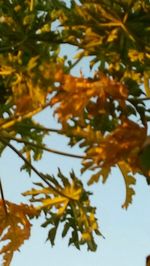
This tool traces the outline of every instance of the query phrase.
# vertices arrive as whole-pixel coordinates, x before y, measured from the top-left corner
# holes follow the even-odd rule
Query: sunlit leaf
[[[135,194],[135,192],[132,186],[136,184],[136,179],[130,174],[130,170],[128,166],[126,166],[128,165],[122,162],[121,162],[118,164],[123,176],[125,184],[126,191],[126,195],[124,203],[122,205],[123,208],[127,209],[132,202],[132,198]]]
[[[3,247],[1,248],[0,252],[3,256],[3,266],[7,266],[10,265],[13,256],[15,251],[19,250],[20,247],[24,242],[26,240],[30,237],[30,231],[31,225],[29,221],[29,217],[32,217],[37,216],[38,213],[34,207],[23,204],[17,205],[13,203],[6,201],[5,200],[5,204],[1,199],[0,204],[0,234],[1,238],[0,239],[1,243],[3,243]]]
[[[98,227],[97,220],[95,217],[95,209],[90,204],[89,193],[85,191],[81,182],[77,178],[73,172],[70,173],[70,183],[68,178],[67,185],[63,187],[56,183],[53,189],[52,189],[51,185],[54,185],[53,180],[50,176],[46,178],[52,181],[50,187],[43,187],[37,190],[33,189],[24,193],[23,196],[31,196],[31,201],[36,202],[41,205],[36,206],[36,209],[39,211],[43,210],[46,215],[46,222],[44,222],[43,226],[50,226],[48,238],[53,246],[54,245],[58,224],[60,222],[64,224],[64,227],[62,233],[62,237],[65,237],[67,233],[71,231],[71,236],[69,239],[69,244],[74,244],[78,248],[83,244],[87,244],[89,250],[95,251],[96,245],[93,237],[93,233],[100,234]],[[60,182],[61,180],[63,184],[66,178],[59,170],[58,176]],[[82,237],[89,234],[88,238]]]
[[[95,174],[94,174],[91,176],[89,182],[88,180],[88,185],[91,185],[96,182],[96,184],[99,180],[101,176],[102,178],[102,182],[105,183],[107,179],[110,172],[110,168],[105,167],[103,168]]]

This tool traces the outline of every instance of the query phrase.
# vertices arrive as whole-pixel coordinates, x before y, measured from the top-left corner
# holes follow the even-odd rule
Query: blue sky
[[[100,183],[95,185],[91,188],[94,194],[91,198],[93,205],[97,206],[97,215],[101,230],[105,237],[105,239],[101,238],[97,239],[98,248],[95,253],[87,252],[84,247],[79,251],[72,247],[67,247],[67,240],[61,239],[59,231],[55,247],[52,248],[49,242],[45,243],[47,235],[47,230],[40,227],[40,225],[43,221],[43,219],[34,222],[33,225],[31,237],[14,256],[11,266],[42,266],[40,265],[49,266],[51,265],[56,266],[77,266],[98,266],[96,265],[105,266],[140,266],[145,265],[145,256],[150,253],[150,214],[149,216],[150,189],[147,185],[143,177],[139,176],[137,177],[136,194],[132,204],[127,211],[123,210],[121,207],[125,195],[123,179],[120,173],[115,168],[105,185]],[[24,173],[20,173],[19,168],[22,162],[8,149],[1,160],[1,176],[3,184],[5,196],[7,200],[18,202],[22,201],[25,202],[24,198],[20,197],[20,193],[30,188],[31,184],[31,179]],[[77,175],[79,175],[80,164],[78,160],[77,160],[46,153],[42,161],[36,164],[38,169],[53,174],[57,173],[57,167],[59,166],[66,175],[73,167]],[[48,146],[56,148],[56,142],[59,147],[59,141],[54,137],[52,143]],[[85,182],[88,179],[89,173],[83,176],[82,178]],[[38,181],[37,177],[33,175],[33,180]],[[63,145],[61,139],[61,147]]]
[[[40,224],[45,220],[41,218],[40,221],[34,221],[30,240],[28,240],[14,256],[11,266],[52,266],[100,266],[145,266],[145,258],[150,252],[150,187],[147,186],[145,179],[141,176],[137,176],[136,193],[132,204],[127,211],[121,208],[125,195],[125,189],[122,176],[117,169],[114,169],[105,185],[99,183],[89,188],[95,193],[91,198],[93,205],[97,206],[97,215],[101,231],[106,239],[97,238],[98,249],[95,253],[87,252],[84,247],[79,251],[72,247],[68,247],[66,239],[61,239],[59,231],[55,247],[52,248],[49,242],[45,242],[47,235],[47,230],[40,227]],[[1,165],[1,176],[4,189],[5,199],[19,203],[20,201],[25,202],[26,199],[19,194],[31,188],[32,181],[39,181],[37,177],[33,174],[32,179],[25,173],[18,170],[22,164],[21,160],[11,151],[8,148],[4,153],[0,161]],[[58,166],[66,176],[73,167],[77,176],[80,176],[80,160],[69,158],[47,153],[44,153],[43,160],[34,165],[41,171],[51,174],[56,174]],[[67,140],[59,137],[54,133],[46,140],[48,147],[68,151]],[[57,125],[49,111],[45,111],[36,118],[48,127],[56,127]],[[84,59],[79,66],[74,69],[73,73],[77,75],[81,69],[87,76],[89,72],[88,59]],[[74,52],[74,48],[70,48],[66,45],[63,49],[62,54],[66,53],[72,56]],[[82,177],[83,183],[87,181],[91,173],[87,173]],[[80,153],[77,147],[74,150],[75,153]]]

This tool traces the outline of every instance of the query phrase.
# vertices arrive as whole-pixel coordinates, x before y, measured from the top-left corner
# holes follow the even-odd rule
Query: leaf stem
[[[144,101],[150,100],[150,97],[146,97],[148,98],[139,98],[139,100]]]
[[[62,135],[63,133],[61,129],[49,128],[39,125],[35,126],[37,125],[27,126],[29,125],[23,125],[23,127],[30,128],[43,131],[48,132],[57,133]]]

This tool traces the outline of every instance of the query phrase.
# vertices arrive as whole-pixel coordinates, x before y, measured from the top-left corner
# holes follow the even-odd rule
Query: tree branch
[[[72,200],[72,198],[64,194],[60,191],[58,190],[46,180],[40,172],[25,158],[13,145],[8,142],[8,140],[7,140],[1,136],[0,137],[0,141],[7,146],[17,154],[28,166],[32,169],[35,174],[36,172],[36,175],[42,179],[55,193],[59,195],[69,199],[70,200]]]
[[[21,116],[21,114],[19,117],[19,115],[11,119],[7,120],[2,124],[0,125],[1,127],[1,129],[6,129],[11,127],[15,125],[15,123],[20,122],[25,119],[33,117],[33,116],[42,111],[49,106],[49,103],[48,103],[44,105],[39,107],[36,109],[28,113]]]
[[[145,97],[143,98],[130,98],[126,99],[130,102],[131,101],[137,101],[141,102],[142,101],[146,101],[150,100],[150,97]]]
[[[145,97],[147,98],[140,98],[141,101],[145,101],[150,100],[150,97]]]
[[[8,214],[7,207],[5,201],[3,190],[1,179],[0,180],[0,192],[3,204],[4,209],[6,216]]]
[[[32,126],[25,124],[24,123],[23,127],[31,129],[31,128],[34,129],[43,131],[48,132],[57,133],[62,135],[63,133],[61,129],[49,128],[43,126],[37,123],[37,126],[36,124],[34,125],[30,125]]]
[[[85,157],[82,155],[78,155],[69,153],[63,152],[53,149],[48,148],[41,145],[36,144],[25,140],[9,136],[7,137],[6,135],[6,138],[10,139],[8,140],[13,140],[19,143],[23,143],[36,148],[47,151],[48,152],[54,153],[60,155],[70,157],[79,159],[83,159]]]

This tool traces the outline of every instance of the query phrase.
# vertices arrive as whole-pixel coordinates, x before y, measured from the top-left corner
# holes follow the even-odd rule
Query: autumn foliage
[[[150,110],[148,106],[150,98],[150,43],[149,24],[150,4],[148,0],[139,1],[105,0],[98,1],[94,0],[67,1],[1,0],[0,5],[0,143],[0,151],[1,157],[5,148],[9,147],[24,162],[22,167],[30,176],[34,171],[39,179],[39,183],[33,185],[30,191],[24,192],[23,195],[28,197],[32,204],[16,204],[8,201],[4,198],[2,184],[1,188],[0,215],[0,240],[3,246],[0,252],[3,256],[3,266],[10,265],[13,255],[30,235],[31,219],[38,218],[41,214],[45,214],[45,221],[42,226],[50,228],[48,238],[54,246],[58,225],[62,223],[62,238],[70,232],[69,242],[78,248],[85,243],[90,251],[96,251],[95,234],[102,236],[95,216],[96,208],[90,205],[90,192],[86,191],[80,177],[76,177],[74,170],[70,172],[70,177],[66,177],[59,168],[57,176],[41,173],[34,166],[34,160],[42,160],[42,153],[46,151],[81,159],[81,175],[87,171],[91,170],[91,177],[87,182],[89,186],[96,182],[106,182],[113,167],[118,167],[125,182],[126,194],[122,207],[127,209],[135,193],[136,173],[143,175],[149,185],[150,181],[150,143],[148,133],[148,124],[150,120]],[[81,155],[77,155],[54,150],[44,144],[44,137],[50,133],[56,133],[68,138],[70,148],[77,144],[82,150]],[[52,111],[62,129],[52,129],[36,122],[34,115],[46,110]],[[89,77],[85,77],[81,70],[78,76],[73,76],[72,71],[83,59],[87,57],[90,70]],[[76,56],[70,60],[67,56],[61,56],[61,49],[65,43],[76,48]],[[21,143],[22,147],[19,151],[11,141]]]

